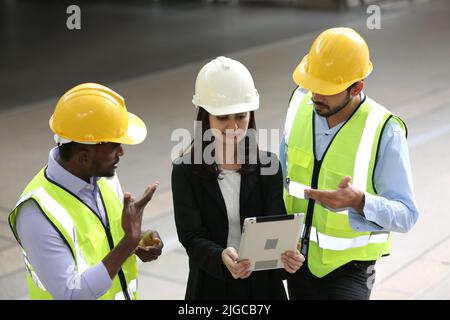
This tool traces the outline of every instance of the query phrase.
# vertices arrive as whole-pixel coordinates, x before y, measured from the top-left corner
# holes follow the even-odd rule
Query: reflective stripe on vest
[[[301,88],[297,88],[294,92],[291,98],[290,104],[288,109],[287,114],[284,130],[285,142],[287,144],[295,117],[297,113],[297,111],[300,105],[306,94]]]
[[[372,151],[373,146],[375,141],[376,133],[379,126],[383,124],[385,116],[388,112],[384,107],[377,105],[369,114],[367,118],[357,152],[356,157],[352,182],[353,185],[360,190],[366,190],[368,173]]]
[[[360,236],[353,238],[341,238],[329,236],[325,234],[318,232],[315,227],[311,227],[310,241],[317,242],[318,246],[325,249],[338,251],[339,250],[346,250],[366,246],[370,243],[383,243],[388,240],[389,234],[385,233],[373,234]]]

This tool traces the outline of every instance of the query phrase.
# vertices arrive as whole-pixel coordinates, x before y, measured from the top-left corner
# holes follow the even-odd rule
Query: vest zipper
[[[128,289],[125,276],[123,272],[122,268],[118,271],[118,275],[121,286],[126,300],[131,300],[131,298],[128,292]],[[108,225],[106,226],[105,227],[102,222],[103,227],[104,226],[105,232],[107,236],[109,246],[111,250],[114,248],[114,244],[109,225],[109,220],[107,216]],[[102,200],[103,202],[103,197]],[[105,210],[106,212],[106,207]]]
[[[308,204],[304,231],[302,237],[301,253],[307,260],[307,255],[309,246],[309,242],[311,230],[315,200],[313,199],[309,199]],[[318,179],[322,162],[321,160],[314,159],[314,164],[311,185],[311,189],[317,189],[318,185]]]
[[[100,218],[97,214],[95,214],[98,218],[103,226],[106,234],[107,235],[108,243],[111,251],[114,247],[114,243],[111,232],[110,227],[109,219],[106,207],[104,201],[102,193],[100,191],[100,187],[99,189],[99,194],[105,211],[106,221],[106,227],[103,223]],[[122,268],[120,268],[117,275],[119,278],[123,293],[126,300],[131,300],[131,298],[128,291],[128,288],[125,276],[123,271]]]

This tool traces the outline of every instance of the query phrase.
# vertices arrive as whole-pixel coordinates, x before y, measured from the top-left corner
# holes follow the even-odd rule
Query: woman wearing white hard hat
[[[276,156],[270,153],[257,151],[254,113],[259,107],[259,96],[250,73],[246,67],[239,62],[225,57],[219,57],[206,64],[200,71],[196,80],[193,104],[198,108],[197,121],[200,126],[190,147],[174,164],[172,174],[172,185],[175,219],[179,240],[184,246],[189,257],[189,275],[185,299],[287,299],[282,280],[282,269],[252,272],[250,260],[240,260],[237,252],[240,242],[242,223],[246,217],[286,214],[283,199],[283,183]],[[283,268],[290,273],[294,273],[300,268],[304,260],[303,256],[297,251],[287,251],[282,254]],[[262,156],[271,158],[275,168],[270,174],[264,174],[262,169],[270,165],[262,165],[260,160]]]

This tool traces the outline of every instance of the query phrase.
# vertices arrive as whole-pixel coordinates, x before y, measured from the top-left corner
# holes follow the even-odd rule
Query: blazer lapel
[[[251,194],[258,183],[259,179],[258,178],[258,174],[254,173],[253,173],[245,175],[241,175],[240,198],[240,206],[241,224],[242,224],[244,219],[248,217],[249,211],[248,213],[247,206],[248,200]]]
[[[201,179],[201,182],[204,188],[209,194],[216,202],[218,206],[225,215],[226,216],[227,216],[227,212],[224,200],[218,183],[217,180],[209,179]]]

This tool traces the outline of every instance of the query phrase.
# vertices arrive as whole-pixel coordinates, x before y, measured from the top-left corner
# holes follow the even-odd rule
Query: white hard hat
[[[202,68],[197,76],[195,87],[195,92],[192,102],[197,107],[202,107],[211,114],[216,116],[246,112],[259,109],[259,95],[256,89],[251,75],[248,69],[242,64],[235,60],[221,56],[211,61]]]

